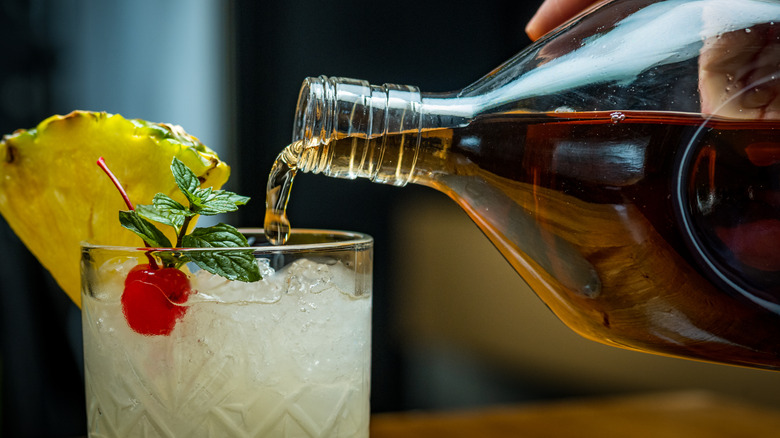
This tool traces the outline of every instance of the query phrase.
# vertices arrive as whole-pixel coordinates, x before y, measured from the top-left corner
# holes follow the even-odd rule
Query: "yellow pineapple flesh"
[[[185,199],[176,185],[170,170],[172,158],[177,157],[196,174],[204,187],[220,188],[229,178],[229,167],[211,150],[177,126],[125,119],[121,115],[82,111],[75,111],[65,116],[53,116],[41,122],[36,128],[16,131],[0,140],[0,212],[13,230],[75,303],[80,306],[80,243],[86,241],[97,244],[140,247],[144,244],[136,235],[120,226],[117,212],[128,209],[118,191],[96,163],[101,156],[124,186],[133,204],[151,204],[155,193],[162,192],[183,203]]]

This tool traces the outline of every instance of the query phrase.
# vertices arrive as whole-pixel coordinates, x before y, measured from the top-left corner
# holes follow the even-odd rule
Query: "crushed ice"
[[[319,294],[331,290],[350,295],[355,288],[355,274],[339,263],[321,263],[307,259],[298,260],[277,271],[270,267],[269,260],[260,258],[258,262],[263,279],[254,283],[231,281],[203,270],[195,271],[191,278],[193,290],[198,292],[190,296],[190,303],[206,301],[215,301],[231,303],[275,303],[285,295],[304,296],[311,294]]]

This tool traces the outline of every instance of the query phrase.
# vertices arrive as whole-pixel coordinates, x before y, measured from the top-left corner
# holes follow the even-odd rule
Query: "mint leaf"
[[[249,201],[248,197],[238,195],[229,191],[215,190],[212,188],[199,188],[200,183],[196,175],[179,160],[174,157],[171,165],[171,169],[178,187],[186,197],[190,204],[189,210],[194,214],[207,215],[213,215],[235,211],[237,210],[239,205],[244,205]]]
[[[214,190],[210,189],[199,189],[196,191],[203,200],[204,205],[214,202],[228,203],[237,208],[238,206],[247,204],[250,199],[249,197],[238,195],[232,192],[224,190]],[[203,190],[203,193],[198,192],[199,190]]]
[[[237,210],[239,205],[244,205],[249,201],[250,197],[241,196],[229,191],[217,190],[210,189],[197,189],[193,192],[198,201],[193,202],[193,208],[198,214],[205,215],[213,215],[235,211]]]
[[[193,213],[189,212],[189,210],[181,204],[167,195],[159,193],[154,196],[153,203],[154,207],[161,211],[180,212],[184,215],[192,215]]]
[[[182,162],[178,158],[174,157],[172,161],[171,168],[176,184],[190,202],[194,202],[194,191],[199,188],[200,182],[195,174]]]
[[[139,205],[135,207],[138,215],[147,220],[157,222],[174,227],[178,233],[184,224],[186,216],[183,214],[178,214],[172,211],[159,209],[154,206],[144,205]]]
[[[186,219],[196,215],[193,212],[165,194],[159,193],[154,196],[153,205],[160,219],[155,219],[148,217],[146,219],[154,220],[174,227],[178,236],[187,221]]]
[[[154,225],[140,216],[137,211],[119,211],[120,224],[125,228],[133,232],[140,237],[149,245],[153,247],[168,248],[172,246],[170,240]]]
[[[245,237],[236,228],[226,224],[222,223],[206,228],[197,228],[191,233],[183,237],[182,242],[183,247],[192,248],[215,248],[244,247],[249,246]]]
[[[240,250],[220,251],[222,250],[207,250],[188,252],[189,258],[200,267],[215,275],[219,275],[230,280],[234,280],[246,282],[254,282],[263,279],[253,253],[252,249],[244,251]]]
[[[230,202],[234,203],[237,206],[245,205],[249,202],[250,198],[246,196],[242,196],[232,192],[226,191],[219,191],[223,194],[229,198]]]
[[[187,252],[188,258],[202,268],[214,274],[222,276],[228,279],[248,282],[259,281],[262,277],[251,248],[247,250],[213,251],[199,251]],[[236,229],[229,225],[221,223],[212,227],[195,229],[191,234],[184,236],[182,243],[184,247],[201,248],[233,248],[249,246],[246,238]]]

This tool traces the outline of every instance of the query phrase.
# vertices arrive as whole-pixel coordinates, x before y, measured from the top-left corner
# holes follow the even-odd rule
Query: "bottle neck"
[[[377,86],[361,80],[321,77],[306,78],[300,91],[293,130],[293,143],[298,142],[300,154],[296,163],[300,171],[342,178],[367,178],[375,182],[403,186],[411,180],[415,173],[422,132],[429,129],[452,126],[462,123],[470,118],[471,110],[456,105],[445,95],[423,95],[417,87],[389,84]]]

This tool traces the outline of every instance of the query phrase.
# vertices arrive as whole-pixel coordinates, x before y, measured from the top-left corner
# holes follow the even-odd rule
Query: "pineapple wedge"
[[[81,111],[76,111],[64,116],[53,116],[43,121],[34,129],[16,131],[0,140],[0,212],[13,230],[75,303],[80,306],[80,242],[85,241],[105,245],[142,246],[142,240],[119,225],[118,212],[126,207],[120,194],[95,162],[102,156],[126,189],[133,204],[151,204],[155,193],[162,192],[184,203],[184,198],[176,185],[170,170],[172,158],[177,157],[196,173],[204,187],[220,188],[229,178],[229,167],[211,150],[177,126],[126,119],[119,115]]]

